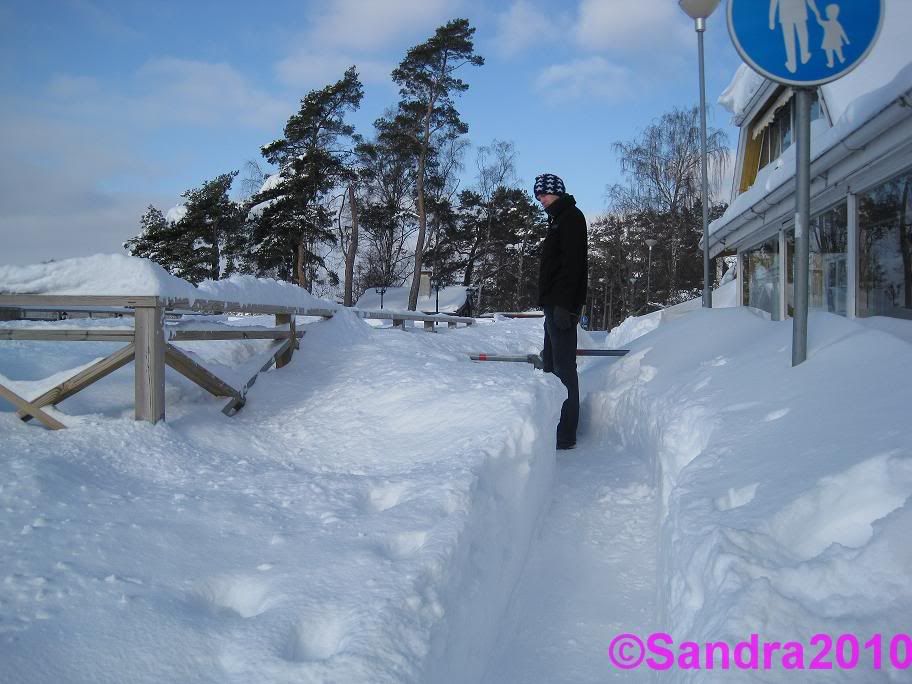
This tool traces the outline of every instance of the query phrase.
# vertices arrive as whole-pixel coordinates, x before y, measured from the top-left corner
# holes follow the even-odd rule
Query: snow
[[[303,289],[290,283],[244,275],[236,275],[216,281],[206,280],[196,286],[171,274],[158,264],[147,259],[115,254],[99,254],[89,257],[75,258],[28,266],[0,266],[0,293],[15,294],[129,296],[153,296],[194,301],[200,299],[247,304],[262,304],[308,308],[336,309],[336,304],[315,297]]]
[[[624,348],[632,341],[654,330],[662,323],[702,308],[702,296],[665,309],[636,317],[629,317],[609,332],[604,343],[604,347],[618,349]],[[730,276],[719,288],[713,291],[712,308],[725,308],[738,306],[737,294],[738,282]]]
[[[912,64],[908,64],[888,85],[855,99],[844,112],[842,118],[830,128],[824,120],[814,120],[811,125],[811,157],[812,163],[845,141],[847,137],[862,128],[871,118],[896,99],[899,95],[912,89]],[[734,219],[747,211],[774,190],[794,179],[796,147],[792,145],[783,152],[777,160],[760,170],[754,183],[749,190],[741,194],[731,203],[722,216],[709,225],[710,236],[720,237],[725,229]]]
[[[553,423],[559,407],[556,379],[513,366],[472,364],[464,351],[473,348],[534,351],[539,343],[539,328],[504,322],[436,334],[373,329],[347,311],[328,321],[311,324],[292,365],[260,378],[245,409],[231,420],[219,413],[221,402],[168,373],[168,423],[150,426],[131,420],[132,374],[125,368],[54,410],[71,428],[56,434],[19,423],[11,413],[0,413],[3,439],[0,538],[4,551],[0,565],[0,656],[9,681],[309,681],[459,681],[479,678],[487,643],[495,637],[497,606],[506,604],[511,583],[518,572],[553,473]],[[17,378],[33,374],[34,352],[42,349],[53,372],[106,353],[113,345],[15,342],[0,348],[3,371]],[[250,348],[249,342],[205,346],[222,359],[226,347]],[[478,624],[488,610],[493,620]]]
[[[753,97],[765,82],[765,78],[754,71],[746,64],[741,64],[729,84],[717,100],[720,105],[732,114],[735,119],[740,118],[745,112]]]
[[[196,297],[196,291],[191,284],[170,274],[158,264],[150,260],[117,254],[99,254],[88,257],[76,258],[26,266],[0,265],[0,292],[10,294],[105,295],[156,295],[180,297]]]
[[[912,3],[902,0],[886,0],[883,24],[880,35],[871,52],[859,66],[844,77],[823,86],[824,96],[832,121],[839,121],[848,111],[853,102],[860,97],[889,85],[912,61],[908,48],[908,26],[912,25]]]
[[[183,204],[172,207],[165,213],[165,219],[172,223],[176,223],[182,220],[186,215],[188,210],[187,205]]]
[[[704,309],[692,306],[624,323],[601,343],[631,349],[626,357],[581,360],[582,416],[577,451],[555,453],[553,441],[562,388],[557,380],[524,364],[471,363],[468,352],[529,353],[541,347],[541,320],[503,319],[435,333],[371,328],[350,311],[300,326],[307,332],[290,366],[261,375],[244,409],[231,419],[219,413],[222,403],[176,375],[167,375],[168,421],[154,426],[132,421],[133,374],[129,365],[49,411],[70,427],[58,433],[18,421],[7,404],[0,404],[0,659],[4,681],[31,683],[70,681],[115,682],[592,682],[649,679],[649,673],[612,670],[604,651],[619,632],[663,631],[681,640],[809,640],[817,632],[893,635],[907,630],[912,603],[912,435],[905,429],[912,372],[911,322],[856,321],[812,311],[808,362],[791,368],[791,323],[767,321],[743,307]],[[37,382],[110,353],[116,344],[0,342],[0,372],[18,382]],[[182,343],[207,364],[255,365],[269,342]],[[826,672],[826,681],[900,682],[909,672],[863,670]],[[726,681],[793,681],[794,673],[727,672]],[[213,317],[222,325],[270,325],[270,317]],[[666,672],[670,682],[707,681],[692,671]],[[723,304],[734,295],[720,289],[713,302]]]
[[[283,184],[285,180],[279,172],[268,176],[264,181],[258,192],[260,194],[267,192],[276,188]]]
[[[261,194],[275,189],[282,185],[286,179],[282,177],[281,173],[275,173],[266,177],[257,194]],[[248,211],[248,215],[257,216],[261,214],[264,210],[278,201],[276,197],[251,206]]]
[[[439,311],[452,313],[464,304],[466,297],[466,288],[462,286],[450,286],[439,289]],[[383,310],[398,311],[408,311],[409,287],[387,287],[383,297]],[[380,309],[380,295],[375,292],[375,288],[368,288],[359,299],[355,306],[360,309],[376,311]],[[430,295],[418,297],[417,311],[436,312],[437,294],[432,288]]]
[[[821,86],[830,117],[835,122],[840,120],[855,100],[888,85],[910,62],[909,52],[906,48],[908,33],[907,27],[912,24],[912,4],[904,0],[888,0],[885,4],[885,13],[881,32],[871,52],[856,68],[843,77]],[[767,80],[745,64],[741,64],[729,84],[718,99],[718,103],[738,119],[744,115],[753,97]]]
[[[609,372],[597,413],[618,427],[624,448],[647,452],[656,460],[663,522],[659,546],[659,624],[692,640],[722,639],[733,643],[756,631],[770,639],[820,633],[894,634],[907,628],[907,616],[912,605],[912,549],[905,531],[912,517],[912,437],[901,429],[906,402],[904,388],[912,375],[912,347],[896,338],[836,315],[813,313],[810,320],[809,362],[790,368],[792,322],[770,323],[741,308],[695,312],[661,326],[632,344],[632,351]],[[898,673],[868,671],[863,681],[901,681]],[[836,670],[828,675],[835,681],[859,681]],[[675,681],[696,681],[683,675]]]

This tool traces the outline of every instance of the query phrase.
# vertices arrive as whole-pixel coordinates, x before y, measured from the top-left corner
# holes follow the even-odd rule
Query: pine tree
[[[409,310],[416,310],[422,263],[424,255],[428,212],[426,191],[427,167],[433,140],[446,140],[462,136],[469,130],[454,106],[454,96],[469,89],[467,84],[453,75],[465,64],[482,65],[485,59],[474,54],[473,35],[475,31],[466,19],[455,19],[440,27],[428,41],[411,48],[392,75],[394,82],[400,86],[401,99],[397,116],[397,128],[410,137],[416,148],[416,192],[418,223],[418,232],[412,283],[409,298]]]
[[[159,264],[171,273],[178,272],[180,263],[186,259],[186,254],[191,251],[192,245],[187,237],[170,222],[166,218],[161,211],[152,205],[148,205],[146,212],[140,218],[140,234],[124,243],[123,248],[133,256],[149,259]]]
[[[123,245],[133,256],[145,257],[157,262],[173,274],[195,284],[207,279],[218,279],[223,275],[222,260],[227,261],[226,273],[230,273],[244,248],[240,207],[229,199],[229,193],[236,171],[232,171],[184,192],[184,214],[178,221],[170,221],[156,208],[150,205],[140,220],[141,233]]]
[[[526,191],[502,186],[494,191],[490,199],[484,206],[483,221],[486,242],[481,272],[482,277],[478,280],[479,290],[486,292],[485,298],[479,304],[479,310],[492,311],[520,310],[532,307],[537,303],[538,249],[547,229],[547,221],[543,211]]]
[[[205,182],[202,186],[185,191],[182,195],[185,199],[186,214],[175,224],[175,229],[182,233],[181,245],[191,245],[189,252],[183,254],[176,275],[194,283],[207,279],[217,280],[222,276],[221,265],[224,248],[234,244],[240,228],[240,214],[238,206],[229,199],[229,193],[232,183],[238,172],[232,171]]]
[[[352,179],[352,171],[348,163],[351,150],[343,146],[344,139],[357,139],[353,127],[345,122],[345,116],[359,107],[364,92],[355,68],[351,66],[340,81],[319,90],[313,90],[302,99],[299,111],[290,117],[284,129],[284,137],[262,147],[263,158],[279,167],[279,182],[266,183],[263,189],[251,199],[251,205],[261,205],[251,220],[252,258],[258,273],[273,272],[306,288],[312,287],[317,267],[324,265],[316,247],[321,243],[334,243],[335,237],[331,229],[332,214],[325,201],[327,193],[339,183],[346,183]]]

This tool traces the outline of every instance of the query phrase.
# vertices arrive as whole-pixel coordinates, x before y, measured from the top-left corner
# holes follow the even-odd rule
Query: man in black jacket
[[[558,376],[567,389],[568,395],[562,406],[560,421],[557,428],[557,449],[571,449],[575,447],[579,413],[579,393],[576,363],[577,326],[587,294],[588,269],[587,258],[587,227],[585,217],[577,207],[574,197],[566,193],[563,181],[553,174],[542,174],[535,179],[534,195],[543,206],[549,217],[548,231],[542,247],[539,281],[539,303],[543,308],[545,319],[544,347],[542,353],[543,369]]]

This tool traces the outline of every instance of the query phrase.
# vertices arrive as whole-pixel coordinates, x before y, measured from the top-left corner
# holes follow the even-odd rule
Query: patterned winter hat
[[[557,195],[562,195],[566,193],[564,183],[561,178],[553,174],[543,174],[536,177],[534,187],[534,196],[537,197],[544,194]]]

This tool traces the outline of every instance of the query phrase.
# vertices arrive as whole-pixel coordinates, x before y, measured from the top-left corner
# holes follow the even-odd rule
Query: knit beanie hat
[[[564,183],[561,178],[553,174],[543,174],[536,177],[534,187],[534,197],[545,194],[556,195],[562,195],[566,193]]]

